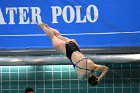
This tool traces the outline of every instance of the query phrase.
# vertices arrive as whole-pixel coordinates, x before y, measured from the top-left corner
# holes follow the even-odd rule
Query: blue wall
[[[140,17],[140,13],[139,11],[140,7],[139,5],[140,1],[138,0],[129,0],[125,1],[119,0],[77,0],[79,1],[71,0],[35,0],[37,1],[31,0],[16,0],[12,1],[6,0],[0,0],[0,48],[4,48],[8,49],[15,48],[52,48],[52,46],[51,42],[48,37],[46,37],[41,29],[40,29],[31,21],[35,20],[37,22],[43,22],[49,24],[49,26],[53,27],[59,30],[62,34],[63,35],[67,37],[76,39],[80,46],[81,47],[102,47],[123,46],[140,46],[140,30],[139,32],[140,27],[139,24],[140,20],[139,15]],[[81,22],[77,21],[79,17],[82,21],[84,18],[84,16],[86,21],[82,22]],[[56,19],[52,15],[56,16],[57,14],[57,21],[53,21]],[[35,16],[36,13],[39,17]],[[22,11],[23,7],[25,9]],[[35,13],[33,13],[34,11],[35,9]],[[88,11],[86,10],[90,10],[90,12]],[[75,8],[78,7],[80,8]],[[32,18],[33,15],[34,17]],[[23,23],[22,21],[23,18]]]

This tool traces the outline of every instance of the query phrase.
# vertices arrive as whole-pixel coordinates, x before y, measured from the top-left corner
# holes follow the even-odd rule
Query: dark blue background
[[[80,47],[106,47],[127,46],[140,46],[140,31],[139,33],[140,25],[140,11],[139,13],[140,5],[139,7],[140,1],[138,0],[0,0],[0,7],[4,15],[5,19],[5,21],[9,21],[9,16],[5,14],[5,8],[8,7],[40,7],[41,11],[42,21],[49,24],[49,26],[50,26],[57,29],[63,34],[67,37],[76,39],[79,44]],[[28,24],[22,25],[18,24],[18,16],[15,16],[15,23],[17,24],[11,25],[8,24],[4,25],[0,25],[0,48],[4,48],[8,49],[15,48],[52,48],[52,46],[51,42],[47,36],[2,36],[5,35],[16,35],[37,34],[44,34],[37,26],[32,24]],[[71,5],[74,9],[74,6],[78,5],[82,6],[82,12],[81,10],[82,18],[85,14],[85,11],[87,6],[91,4],[93,4],[97,6],[99,14],[98,20],[94,23],[86,22],[88,23],[77,23],[73,22],[68,24],[63,21],[61,16],[58,19],[59,23],[55,24],[52,24],[52,13],[51,6],[61,6],[62,8],[67,5]],[[70,34],[75,34],[78,33],[91,33],[93,34],[83,35],[72,35]],[[107,34],[111,32],[117,32],[120,34]],[[138,32],[136,33],[124,33],[125,32]],[[99,34],[99,33],[103,33],[104,34]],[[31,16],[30,14],[27,16]],[[123,33],[119,33],[119,32],[123,32]]]

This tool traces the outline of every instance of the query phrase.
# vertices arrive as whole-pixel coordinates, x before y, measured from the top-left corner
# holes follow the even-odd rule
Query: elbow
[[[108,71],[108,67],[107,66],[103,66],[102,71]]]
[[[108,71],[109,68],[106,66],[105,66],[104,70]]]

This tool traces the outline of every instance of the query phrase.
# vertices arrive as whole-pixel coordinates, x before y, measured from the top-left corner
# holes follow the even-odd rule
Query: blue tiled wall
[[[36,66],[38,65],[32,66],[1,66],[0,69],[0,93],[24,93],[24,90],[28,87],[32,87],[35,91],[35,93],[92,93],[90,92],[99,93],[140,93],[140,64],[105,64],[110,68],[106,76],[100,83],[98,86],[92,86],[87,83],[87,81],[79,81],[72,65],[48,65]]]

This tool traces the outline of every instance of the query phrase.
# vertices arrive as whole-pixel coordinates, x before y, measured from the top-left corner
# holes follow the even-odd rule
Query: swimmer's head
[[[93,86],[98,84],[98,78],[96,76],[92,75],[91,74],[88,78],[88,83],[92,85],[93,85]]]
[[[32,88],[28,88],[30,87],[26,88],[25,93],[34,93],[34,89]]]

